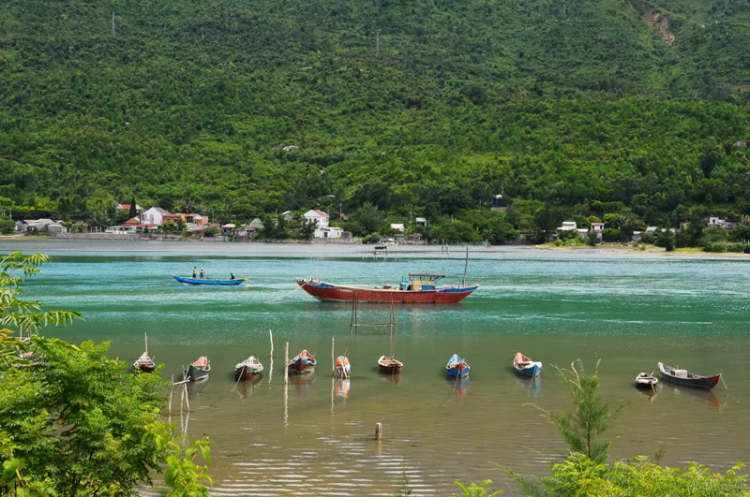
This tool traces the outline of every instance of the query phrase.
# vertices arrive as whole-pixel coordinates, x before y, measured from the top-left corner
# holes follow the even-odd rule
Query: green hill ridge
[[[737,218],[750,213],[750,163],[741,142],[750,141],[750,2],[681,0],[483,1],[318,0],[314,1],[187,0],[35,1],[7,0],[0,16],[0,193],[16,216],[48,213],[57,217],[87,219],[135,196],[140,204],[185,211],[204,210],[218,220],[246,221],[266,213],[317,207],[354,213],[367,203],[378,207],[381,221],[425,215],[437,222],[442,217],[465,220],[481,231],[469,212],[485,205],[501,190],[517,210],[507,220],[516,229],[529,229],[545,204],[555,212],[554,218],[620,213],[646,222],[677,225],[694,205]]]

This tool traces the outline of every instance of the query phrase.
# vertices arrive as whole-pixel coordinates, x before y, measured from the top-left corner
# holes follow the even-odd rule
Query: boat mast
[[[390,356],[392,360],[394,357],[394,315],[393,300],[391,297],[390,318],[389,324],[390,332]]]

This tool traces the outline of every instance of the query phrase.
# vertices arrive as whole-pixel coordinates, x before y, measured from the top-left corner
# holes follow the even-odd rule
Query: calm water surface
[[[568,409],[569,399],[551,364],[566,366],[581,357],[591,369],[600,358],[603,397],[628,404],[614,426],[611,460],[652,453],[665,446],[664,464],[681,465],[694,459],[722,471],[738,461],[750,462],[750,377],[746,365],[750,357],[749,264],[746,259],[702,260],[635,255],[627,256],[475,250],[470,263],[468,281],[481,283],[480,290],[459,305],[397,307],[396,356],[406,364],[401,378],[378,375],[376,361],[389,347],[388,329],[368,328],[349,335],[350,306],[318,302],[295,288],[292,277],[309,276],[361,285],[394,283],[406,272],[445,272],[449,283],[460,283],[464,267],[460,252],[447,257],[436,253],[402,254],[385,262],[338,249],[270,247],[259,253],[239,253],[236,247],[179,244],[157,252],[141,243],[136,251],[112,251],[112,245],[1,243],[0,248],[51,252],[56,258],[27,288],[28,296],[42,300],[51,308],[74,309],[84,314],[86,321],[47,333],[71,340],[112,340],[112,354],[132,362],[143,350],[143,332],[149,332],[149,351],[164,367],[162,375],[179,374],[181,365],[207,354],[213,365],[209,383],[192,387],[189,419],[172,416],[192,439],[207,433],[212,439],[214,495],[354,494],[393,494],[405,477],[414,493],[444,495],[453,490],[451,481],[493,478],[497,486],[516,493],[497,464],[528,474],[543,474],[565,451],[565,445],[534,407]],[[662,385],[653,397],[634,390],[632,380],[639,371],[654,372],[658,360],[703,374],[724,373],[728,390],[721,384],[711,393]],[[203,288],[178,285],[171,274],[188,274],[195,264],[217,278],[232,273],[251,278],[242,288]],[[284,341],[289,341],[291,356],[306,347],[319,358],[315,374],[283,382]],[[509,365],[516,350],[546,364],[541,380],[533,384],[514,376]],[[233,384],[233,365],[253,353],[267,368],[259,382]],[[453,352],[465,356],[472,367],[470,382],[458,385],[445,380],[444,364]],[[349,383],[331,379],[331,336],[336,338],[336,353],[348,354],[354,371]],[[360,305],[361,322],[388,321],[388,307]],[[385,441],[372,441],[375,422],[384,423]],[[276,354],[270,355],[269,328],[273,330]]]

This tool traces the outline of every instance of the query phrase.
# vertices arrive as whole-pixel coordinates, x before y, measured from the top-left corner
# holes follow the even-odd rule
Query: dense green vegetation
[[[171,489],[167,495],[174,497],[208,495],[205,483],[212,483],[205,470],[210,461],[210,440],[199,440],[183,451],[173,438],[170,429],[161,419],[160,411],[165,405],[164,382],[159,375],[133,374],[122,361],[107,357],[108,343],[85,342],[77,346],[58,339],[49,339],[33,334],[48,324],[66,324],[80,317],[77,313],[66,311],[44,311],[42,303],[21,299],[23,278],[40,273],[38,266],[50,260],[47,256],[12,253],[0,258],[0,324],[14,329],[0,329],[0,480],[0,494],[20,496],[136,495],[141,486],[151,484],[151,475],[166,467],[165,482]],[[204,464],[194,461],[198,454],[205,460]]]
[[[7,0],[0,17],[0,198],[0,208],[11,208],[15,217],[49,216],[101,222],[116,201],[160,206],[171,211],[201,211],[218,221],[248,221],[263,214],[316,207],[336,213],[341,207],[362,234],[385,231],[389,223],[427,216],[441,238],[504,242],[518,230],[539,232],[567,217],[621,215],[626,232],[639,224],[673,226],[688,220],[695,205],[735,219],[750,212],[750,152],[734,143],[750,140],[750,4],[728,0],[564,0],[488,1],[317,0],[309,2],[222,0],[155,1]],[[493,217],[476,214],[502,191],[510,211]],[[359,218],[368,205],[378,209],[374,225]]]

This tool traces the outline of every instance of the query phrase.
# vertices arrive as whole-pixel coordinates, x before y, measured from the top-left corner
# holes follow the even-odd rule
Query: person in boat
[[[204,268],[201,268],[200,273],[200,278],[204,280],[205,274]]]
[[[235,280],[235,277],[233,273],[230,273],[230,280]]]
[[[192,278],[196,278],[197,274],[197,266],[194,266],[193,270],[192,271]]]

